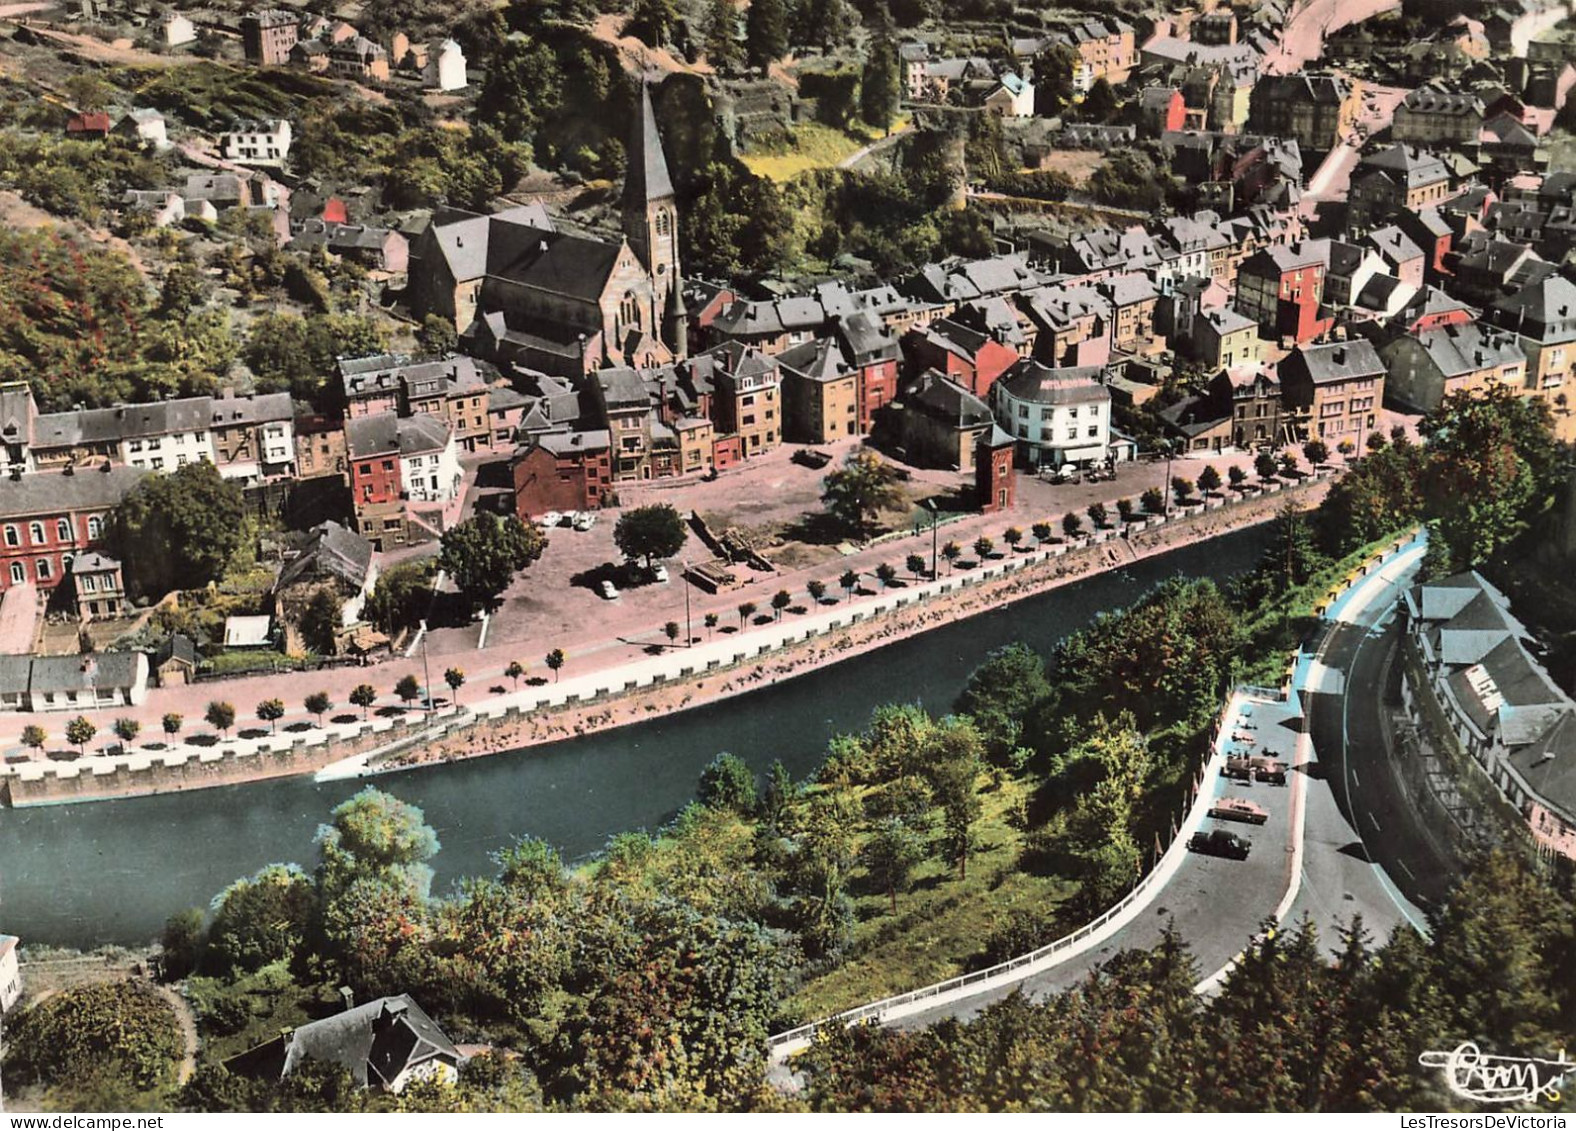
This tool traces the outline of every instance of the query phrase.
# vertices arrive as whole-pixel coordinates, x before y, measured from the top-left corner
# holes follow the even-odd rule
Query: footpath
[[[13,806],[102,799],[222,785],[307,773],[335,779],[513,750],[632,723],[736,695],[1110,568],[1269,520],[1292,497],[1303,507],[1317,504],[1333,473],[1327,471],[1280,490],[1278,485],[1252,497],[1210,503],[1070,540],[1005,553],[964,571],[850,600],[825,599],[819,609],[644,658],[507,690],[495,685],[483,696],[427,711],[390,704],[392,682],[408,673],[427,683],[420,658],[370,669],[354,668],[245,681],[251,694],[284,699],[288,714],[279,729],[250,726],[234,735],[190,734],[179,742],[161,743],[159,719],[179,696],[191,726],[197,727],[207,699],[249,700],[238,685],[184,687],[171,696],[156,692],[142,706],[89,713],[106,744],[90,754],[65,761],[57,756],[8,763],[0,771],[0,798]],[[351,686],[374,680],[383,705],[364,719],[358,711],[330,714],[320,722],[299,709],[305,694],[325,690],[343,712]],[[109,735],[119,716],[138,720],[143,741],[122,746]],[[19,715],[0,722],[14,737],[29,721],[64,726],[61,717]],[[494,675],[471,673],[477,683],[501,677],[501,655]]]

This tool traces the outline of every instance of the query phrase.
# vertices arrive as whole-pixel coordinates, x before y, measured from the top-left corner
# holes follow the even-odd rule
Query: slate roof
[[[390,411],[361,417],[353,417],[345,422],[347,450],[352,459],[361,459],[398,452],[402,456],[421,454],[444,448],[448,442],[450,431],[448,422],[431,413],[421,413],[408,417],[399,417]]]
[[[639,116],[627,162],[625,181],[625,199],[643,208],[647,202],[675,195],[664,154],[647,83],[641,83]]]
[[[326,521],[312,528],[308,541],[297,556],[284,563],[274,584],[275,593],[303,580],[313,580],[330,576],[340,578],[357,591],[364,589],[370,570],[374,553],[372,544],[358,534],[333,521]]]
[[[32,659],[29,677],[30,694],[36,695],[89,688],[130,688],[138,682],[141,654],[134,652],[99,652],[90,657],[77,655],[39,656]]]
[[[390,1089],[405,1071],[435,1058],[456,1067],[466,1059],[438,1026],[407,994],[381,998],[304,1025],[293,1031],[230,1059],[225,1066],[232,1071],[264,1079],[286,1079],[309,1060],[345,1068],[357,1086]]]
[[[604,450],[610,447],[610,432],[604,429],[557,433],[553,432],[543,433],[535,438],[537,445],[555,455]]]
[[[1547,277],[1495,302],[1490,309],[1490,315],[1496,324],[1538,340],[1544,344],[1556,344],[1576,340],[1576,284],[1558,274]]]
[[[1437,154],[1411,145],[1397,143],[1363,159],[1360,167],[1363,172],[1378,170],[1387,173],[1393,180],[1410,188],[1419,188],[1449,179],[1449,171]]]
[[[1328,384],[1361,378],[1383,376],[1386,370],[1371,342],[1361,337],[1344,342],[1333,342],[1300,346],[1282,362],[1281,371],[1283,379],[1290,374],[1305,377],[1316,385]]]
[[[19,480],[0,480],[0,518],[23,518],[41,515],[51,516],[69,513],[110,509],[120,502],[131,489],[147,472],[137,468],[113,466],[104,471],[96,466],[69,473],[61,472],[26,475]]]
[[[968,428],[992,422],[994,417],[985,402],[955,382],[933,370],[929,370],[920,376],[904,393],[904,401],[925,415],[944,421],[955,427]]]
[[[1462,325],[1445,327],[1417,334],[1417,340],[1441,374],[1447,378],[1480,371],[1491,366],[1496,368],[1526,359],[1515,334],[1481,323],[1467,323]]]

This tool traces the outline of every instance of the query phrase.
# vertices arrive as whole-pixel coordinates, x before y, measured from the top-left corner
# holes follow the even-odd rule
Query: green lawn
[[[858,123],[846,132],[814,121],[794,125],[782,144],[742,155],[741,159],[754,174],[776,181],[789,180],[811,170],[834,167],[864,146],[881,138],[884,132]],[[906,126],[906,119],[901,118],[893,124],[893,133]]]

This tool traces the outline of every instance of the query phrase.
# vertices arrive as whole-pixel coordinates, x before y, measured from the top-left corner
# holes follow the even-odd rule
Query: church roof
[[[628,156],[625,185],[626,202],[643,207],[651,200],[674,196],[674,190],[665,159],[648,87],[643,81],[640,94],[639,119],[632,142],[633,148]]]

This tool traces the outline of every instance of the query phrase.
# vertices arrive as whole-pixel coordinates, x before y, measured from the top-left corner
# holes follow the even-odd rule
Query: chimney
[[[348,1011],[354,1008],[354,996],[353,989],[347,985],[339,987],[338,992],[343,1004],[344,1011]]]
[[[1332,354],[1332,359],[1336,365],[1345,365],[1347,352],[1344,345],[1336,348]]]

